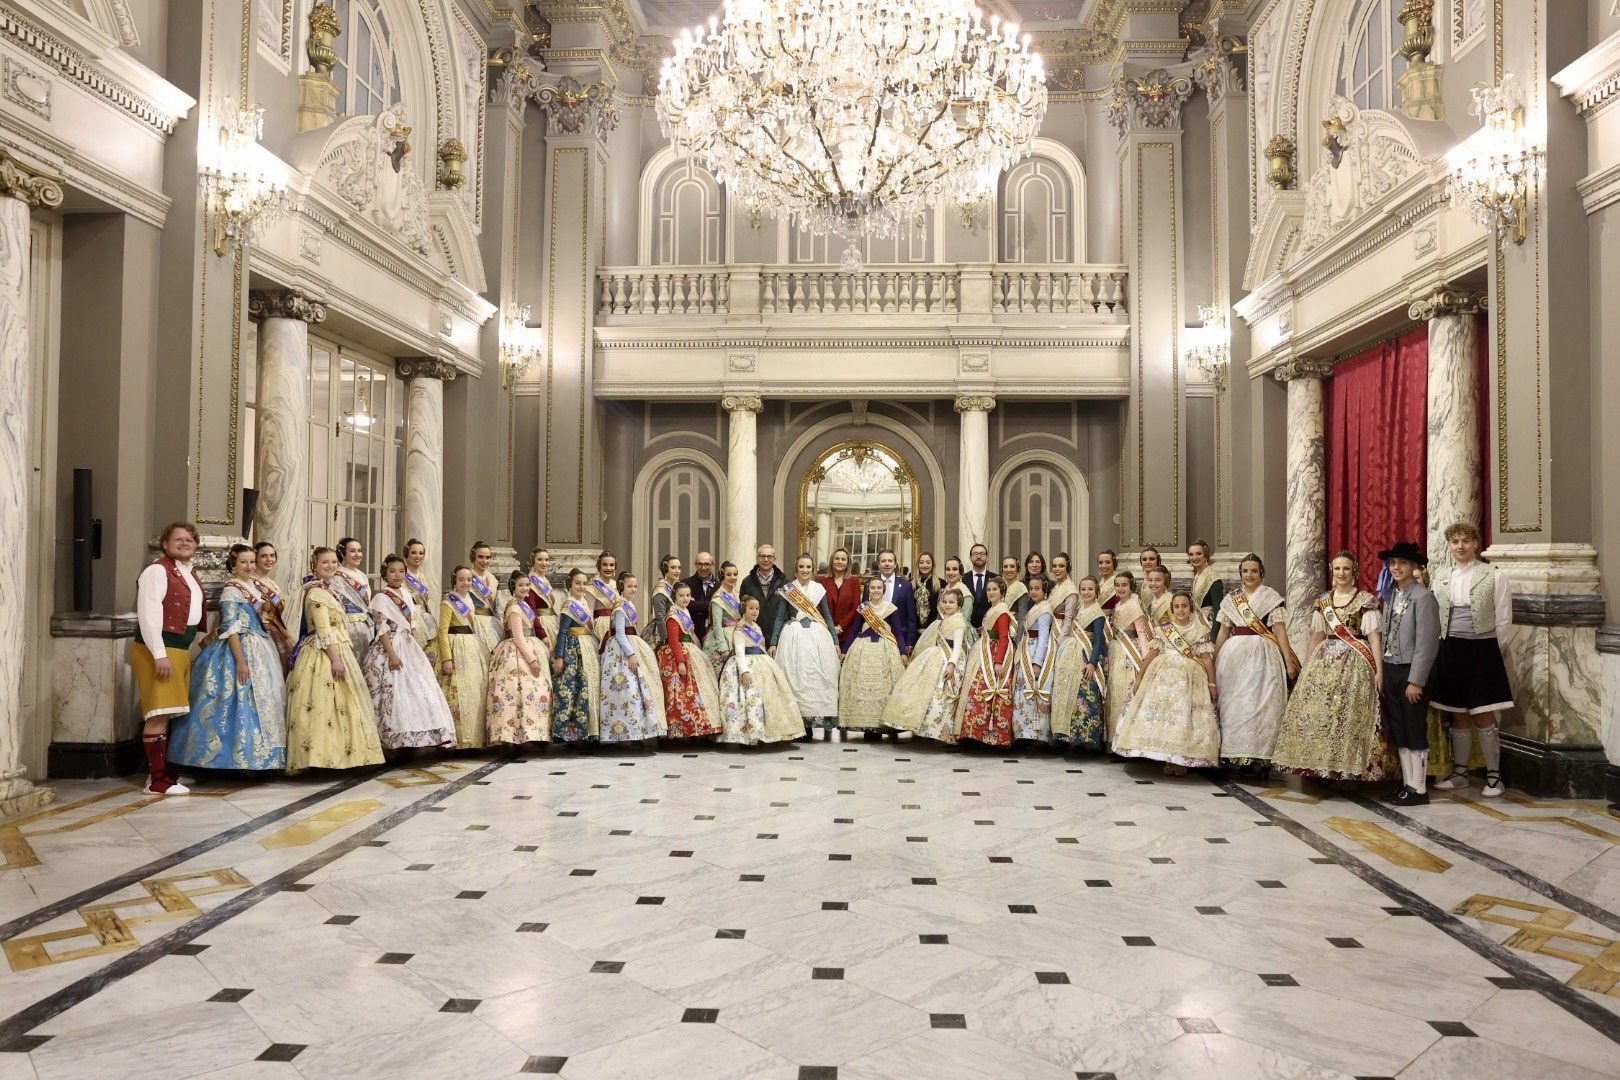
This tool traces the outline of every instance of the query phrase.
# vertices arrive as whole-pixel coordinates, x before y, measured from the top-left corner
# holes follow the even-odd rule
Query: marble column
[[[22,763],[24,666],[34,629],[27,625],[28,604],[24,591],[31,578],[26,566],[30,547],[28,527],[34,513],[30,492],[33,359],[30,326],[30,213],[35,207],[58,207],[64,199],[59,183],[33,174],[0,149],[0,383],[7,391],[0,399],[0,817],[51,802],[55,795],[27,780]]]
[[[1287,386],[1287,466],[1285,592],[1289,613],[1289,636],[1296,654],[1304,659],[1310,634],[1312,604],[1327,586],[1324,381],[1331,373],[1331,362],[1307,358],[1299,358],[1277,365],[1273,376]]]
[[[250,292],[248,314],[257,325],[256,478],[259,494],[252,539],[275,543],[280,557],[274,579],[286,594],[293,597],[306,571],[312,541],[308,534],[310,377],[308,327],[326,319],[327,306],[299,289]]]
[[[959,473],[959,531],[958,552],[966,560],[973,544],[989,544],[989,414],[996,406],[996,398],[987,394],[963,394],[956,397],[954,406],[961,418]]]
[[[409,539],[420,539],[427,549],[427,561],[423,564],[430,596],[440,596],[442,568],[450,564],[443,546],[444,493],[442,468],[444,452],[444,384],[457,378],[457,369],[451,364],[428,357],[399,358],[396,365],[397,373],[407,381],[403,513],[398,547],[402,550]]]
[[[1465,521],[1481,526],[1483,509],[1481,487],[1484,464],[1481,458],[1479,423],[1478,320],[1482,296],[1445,287],[1411,304],[1410,317],[1428,322],[1427,440],[1427,552],[1432,564],[1449,559],[1444,532],[1453,523]]]
[[[727,465],[726,550],[719,558],[736,562],[744,574],[753,565],[757,546],[757,517],[758,476],[756,420],[763,407],[760,396],[753,394],[734,394],[722,398],[722,407],[730,415]],[[778,551],[779,559],[787,553]]]

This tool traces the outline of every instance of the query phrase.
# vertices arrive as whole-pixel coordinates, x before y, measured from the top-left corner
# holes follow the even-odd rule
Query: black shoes
[[[1427,805],[1431,802],[1428,793],[1419,793],[1409,787],[1402,786],[1394,795],[1384,800],[1394,806],[1414,806]]]

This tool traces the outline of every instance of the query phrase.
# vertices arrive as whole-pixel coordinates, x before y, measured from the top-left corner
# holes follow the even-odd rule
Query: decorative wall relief
[[[408,248],[424,256],[429,254],[427,194],[419,172],[407,157],[411,149],[404,105],[395,105],[376,117],[362,116],[340,122],[333,130],[320,155],[316,176],[357,212],[388,231],[397,234]]]
[[[0,80],[5,98],[47,120],[51,118],[52,83],[46,76],[6,57],[0,72]]]
[[[1424,165],[1424,159],[1400,117],[1378,110],[1362,110],[1346,98],[1334,95],[1330,115],[1323,123],[1327,142],[1333,145],[1306,185],[1306,208],[1302,255],[1325,243],[1335,232],[1369,212],[1382,198]]]

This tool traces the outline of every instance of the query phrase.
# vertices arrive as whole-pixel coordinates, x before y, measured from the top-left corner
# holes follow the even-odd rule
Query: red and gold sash
[[[1376,673],[1378,669],[1378,662],[1372,650],[1365,641],[1355,635],[1342,621],[1334,604],[1332,592],[1327,592],[1319,599],[1316,606],[1331,634],[1355,650],[1369,665]],[[1365,602],[1357,603],[1364,594],[1358,592],[1352,602],[1359,611]]]
[[[1238,588],[1227,596],[1238,614],[1256,635],[1264,637],[1274,645],[1279,645],[1274,634],[1255,612],[1250,604],[1248,595],[1244,589]]]
[[[812,602],[804,590],[795,583],[783,590],[782,595],[797,609],[805,615],[812,618],[824,628],[831,632],[822,616],[818,606]]]
[[[889,644],[895,647],[899,651],[899,644],[891,628],[884,617],[876,615],[870,604],[862,604],[858,610],[868,628]]]
[[[1160,622],[1159,631],[1166,642],[1179,653],[1190,660],[1199,661],[1194,652],[1195,642],[1188,640],[1182,628],[1177,625],[1173,620],[1168,619]],[[1190,631],[1196,628],[1198,624],[1194,623],[1185,629]]]
[[[986,682],[985,690],[974,691],[980,701],[993,707],[997,698],[1010,698],[1012,691],[1012,677],[1016,667],[1016,655],[1009,655],[1003,663],[1002,670],[998,672],[994,660],[993,647],[997,634],[993,628],[1001,613],[1005,613],[1009,619],[1008,632],[1009,639],[1017,632],[1017,619],[999,603],[986,612],[984,629],[977,646],[980,651],[980,669]]]

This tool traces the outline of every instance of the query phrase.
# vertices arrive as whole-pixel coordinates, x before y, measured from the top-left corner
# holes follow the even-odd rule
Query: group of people
[[[851,732],[1000,747],[1028,745],[1160,761],[1168,774],[1227,765],[1342,781],[1401,780],[1390,800],[1406,806],[1428,802],[1429,706],[1448,716],[1450,770],[1435,787],[1465,787],[1475,745],[1484,761],[1486,797],[1503,793],[1495,713],[1513,703],[1499,643],[1512,619],[1508,580],[1478,556],[1482,537],[1469,523],[1448,529],[1448,558],[1427,588],[1423,551],[1406,541],[1378,554],[1388,570],[1387,602],[1358,586],[1360,567],[1350,551],[1333,557],[1331,587],[1314,601],[1304,661],[1291,648],[1285,599],[1268,585],[1260,556],[1244,555],[1230,590],[1201,539],[1186,549],[1192,580],[1179,588],[1153,547],[1140,553],[1141,580],[1108,550],[1096,556],[1097,573],[1077,578],[1068,553],[1005,558],[994,571],[984,544],[944,561],[940,579],[927,552],[907,574],[892,550],[879,553],[876,575],[862,580],[841,548],[821,570],[807,553],[787,573],[766,544],[749,572],[699,552],[692,577],[668,554],[642,608],[640,582],[604,550],[591,570],[573,567],[553,580],[550,552],[535,547],[528,567],[502,582],[490,568],[492,549],[476,543],[436,604],[422,573],[428,552],[416,539],[383,560],[374,591],[356,539],[316,549],[295,608],[272,581],[278,555],[270,543],[233,547],[213,631],[190,559],[198,541],[193,527],[177,523],[162,534],[163,555],[140,576],[137,601],[139,631],[132,661],[141,692],[151,792],[183,795],[180,767],[297,771],[370,765],[406,749],[707,740],[746,746]]]

